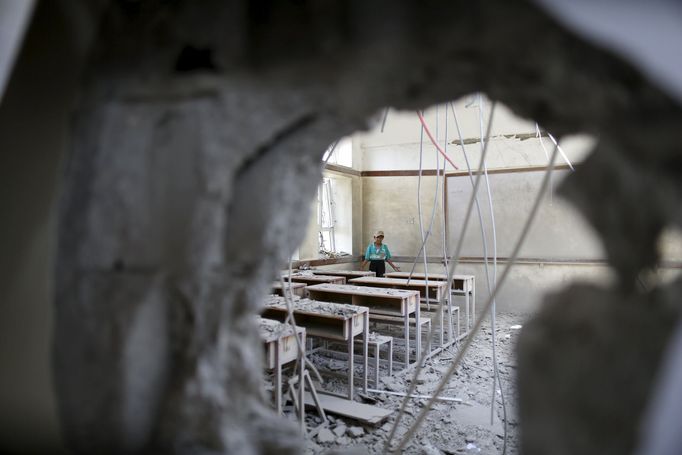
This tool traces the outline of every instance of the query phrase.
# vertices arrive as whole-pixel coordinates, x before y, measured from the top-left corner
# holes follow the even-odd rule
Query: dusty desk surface
[[[312,273],[316,275],[328,275],[332,276],[355,277],[361,277],[370,276],[368,277],[376,276],[376,273],[372,271],[360,271],[352,270],[354,271],[340,270],[311,270]]]

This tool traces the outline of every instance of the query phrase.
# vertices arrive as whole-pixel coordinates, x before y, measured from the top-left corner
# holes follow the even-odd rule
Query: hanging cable
[[[333,143],[332,144],[329,149],[328,149],[326,158],[324,158],[323,163],[323,167],[326,166],[329,160],[333,154],[339,142],[338,140]]]
[[[444,156],[447,161],[452,165],[455,170],[459,169],[457,165],[449,158],[441,148],[433,137],[421,113],[417,112],[420,121],[423,125],[427,135],[440,154]]]
[[[561,147],[556,140],[553,135],[546,131],[545,131],[547,135],[553,143],[558,150],[563,159],[567,164],[571,170],[571,171],[575,171],[574,167]],[[546,149],[545,149],[543,141],[541,139],[541,134],[539,126],[537,122],[535,123],[536,129],[536,137],[540,138],[540,143],[547,158],[549,159],[549,157]]]
[[[296,372],[296,367],[300,368],[300,386],[299,405],[299,422],[302,432],[305,433],[304,418],[304,404],[305,380],[304,375],[306,360],[305,349],[300,340],[296,331],[295,317],[293,311],[293,292],[291,289],[291,281],[289,281],[289,287],[286,289],[281,272],[280,274],[280,283],[282,287],[285,298],[285,302],[287,309],[287,317],[284,323],[289,323],[294,331],[297,348],[297,361],[294,370]],[[289,280],[291,280],[291,258],[289,261]]]
[[[311,370],[320,383],[323,383],[322,377],[317,369],[307,358],[304,347],[296,332],[296,325],[293,307],[293,290],[291,286],[292,266],[292,260],[290,256],[288,264],[289,287],[286,286],[281,273],[279,279],[287,310],[287,316],[285,322],[291,325],[294,331],[297,349],[297,361],[294,370],[295,372],[297,367],[300,368],[299,402],[300,422],[301,429],[305,434],[304,417],[303,411],[304,407],[305,382],[304,373],[306,366]]]
[[[485,226],[479,201],[477,191],[474,195],[474,200],[479,221],[479,226],[481,230],[481,234],[483,249],[484,269],[486,277],[487,290],[490,296],[492,290],[489,269],[488,257],[487,238],[484,227]],[[475,188],[475,184],[470,164],[464,143],[463,136],[460,128],[456,111],[454,107],[454,103],[451,102],[450,104],[459,138],[459,143],[468,171],[470,181],[473,189]],[[475,318],[475,314],[471,316]]]
[[[442,177],[442,194],[441,217],[442,242],[444,271],[447,273],[448,265],[447,251],[446,216],[446,177],[445,173],[446,169],[446,159],[443,160]],[[448,311],[448,341],[452,343],[453,333],[452,306],[452,283],[448,282],[447,287],[448,299],[447,297]],[[445,117],[443,149],[447,156],[448,132],[448,125],[447,104],[444,104],[444,111]]]
[[[552,141],[564,160],[565,160],[571,170],[571,171],[575,171],[574,167],[573,166],[566,155],[561,147],[556,140],[552,134],[548,133],[547,134],[551,141]]]
[[[488,256],[487,237],[485,233],[485,226],[477,194],[476,195],[475,202],[480,225],[483,250],[484,268],[487,288],[489,295],[492,294],[492,287],[489,266]],[[453,103],[449,103],[452,111],[459,139],[460,146],[464,157],[468,172],[470,181],[473,188],[474,182],[472,172],[464,144],[463,136],[460,128],[456,111]],[[506,454],[507,435],[506,406],[502,387],[500,386],[503,409],[503,414],[505,418],[504,425],[503,454]],[[491,407],[492,407],[495,401],[494,395]],[[493,380],[495,380],[495,376],[494,374]],[[499,380],[499,375],[496,376]]]
[[[454,256],[454,260],[451,262],[447,280],[451,283],[454,272],[460,256],[464,238],[471,216],[475,195],[477,192],[481,179],[483,163],[488,149],[486,140],[486,147],[484,147],[480,165],[472,194],[468,204],[460,236],[457,243]],[[389,452],[390,445],[392,441],[400,421],[405,412],[405,409],[408,401],[406,398],[402,403],[397,417],[391,429],[391,431],[384,446],[384,452]],[[412,379],[409,386],[408,395],[411,395],[415,389],[418,376],[421,371],[422,365],[419,361],[415,368]],[[489,119],[487,134],[488,138],[492,124],[495,104],[494,102]],[[429,330],[429,337],[433,337],[433,324]],[[444,303],[444,294],[439,302],[442,306]],[[448,162],[452,163],[448,157]],[[423,118],[421,118],[423,124]]]
[[[546,190],[549,179],[549,175],[553,169],[558,147],[555,146],[549,166],[542,182],[540,190],[518,240],[514,248],[507,267],[505,269],[497,285],[487,300],[480,317],[476,321],[472,329],[472,333],[467,337],[461,348],[439,384],[433,394],[434,398],[438,396],[442,393],[454,372],[472,343],[474,337],[480,328],[482,324],[485,314],[489,311],[493,300],[508,277],[509,273],[517,259],[518,255],[537,213],[542,196]],[[433,406],[436,400],[432,399],[427,402],[418,415],[414,423],[406,433],[395,451],[400,452],[414,435],[425,419],[427,414]],[[450,280],[454,270],[456,262],[451,265],[449,276]],[[480,181],[480,173],[477,177],[476,184]],[[470,210],[472,201],[470,200]],[[484,152],[487,148],[488,147],[484,147]]]
[[[536,121],[535,125],[536,131],[536,136],[546,157],[547,161],[549,161],[549,154],[544,144],[538,123]],[[550,204],[553,204],[553,179],[550,175],[549,191],[550,199]]]
[[[416,267],[416,264],[421,254],[424,253],[424,258],[425,274],[427,270],[426,259],[426,243],[431,235],[434,221],[437,203],[437,195],[439,187],[439,183],[437,179],[436,184],[436,192],[434,198],[434,203],[430,218],[429,226],[425,235],[421,226],[421,200],[420,193],[422,170],[423,137],[424,125],[422,125],[420,137],[420,160],[419,164],[418,197],[417,203],[418,205],[418,211],[420,218],[420,230],[422,233],[420,249],[414,259],[407,280],[407,285],[409,285]],[[427,306],[430,310],[429,302],[427,298]],[[436,169],[438,169],[438,157]],[[428,281],[426,285],[428,288]]]
[[[386,107],[384,110],[381,126],[381,128],[380,130],[383,134],[386,123],[388,115],[389,109],[389,107]]]
[[[421,193],[421,189],[423,165],[423,143],[424,125],[422,125],[420,131],[419,165],[417,192],[417,202],[421,240],[421,246],[419,254],[423,256],[424,268],[427,263],[426,258],[426,254],[425,250],[426,240],[424,233],[422,216]],[[419,255],[415,259],[412,269],[408,278],[408,286],[415,266]],[[428,304],[428,286],[427,288],[426,294],[427,296],[427,306]],[[416,353],[419,362],[419,349]],[[409,351],[409,347],[407,345],[405,350]]]
[[[496,299],[493,299],[490,312],[491,324],[491,333],[492,353],[493,371],[490,413],[490,420],[491,426],[494,422],[494,413],[496,401],[496,392],[498,372],[496,341]],[[487,168],[487,164],[484,163],[484,174],[488,198],[491,224],[492,229],[493,251],[493,273],[492,286],[496,287],[497,269],[497,244],[496,227],[490,182]],[[479,123],[481,146],[481,150],[483,147],[483,130],[484,100],[479,92]]]

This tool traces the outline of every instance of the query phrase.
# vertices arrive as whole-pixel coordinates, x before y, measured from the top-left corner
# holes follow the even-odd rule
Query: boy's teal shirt
[[[368,246],[365,253],[365,260],[387,260],[392,258],[391,254],[386,244],[382,244],[381,247],[377,248],[373,241]]]

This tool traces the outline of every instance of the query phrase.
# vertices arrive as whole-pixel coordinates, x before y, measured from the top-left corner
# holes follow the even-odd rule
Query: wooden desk
[[[369,308],[370,318],[372,320],[372,314],[379,315],[398,316],[404,319],[404,335],[406,351],[405,364],[409,364],[409,321],[411,313],[415,315],[415,344],[417,360],[421,347],[421,328],[419,312],[419,292],[414,290],[408,290],[377,288],[364,286],[325,284],[321,284],[307,287],[310,297],[321,301],[359,305]]]
[[[305,327],[307,335],[335,341],[346,341],[348,348],[348,398],[353,400],[354,382],[354,337],[363,333],[363,391],[367,391],[368,373],[368,340],[369,332],[368,307],[322,302],[306,299],[300,299],[292,303],[296,325]],[[270,319],[274,319],[282,322],[286,320],[288,312],[284,299],[272,296],[266,302],[262,317]]]
[[[452,291],[463,291],[470,285],[470,281],[475,278],[473,275],[453,275],[452,282]],[[384,274],[386,278],[398,278],[405,279],[410,277],[410,272],[389,272]],[[438,273],[429,273],[428,275],[429,281],[447,281],[447,275]],[[417,272],[411,274],[412,279],[425,280],[427,274],[423,273],[415,273]]]
[[[418,280],[414,279],[410,280],[397,278],[375,277],[363,277],[349,280],[349,284],[364,286],[411,290],[415,290],[419,291],[422,298],[426,298],[428,286],[428,292],[429,300],[434,303],[438,302],[445,293],[447,289],[446,283],[442,281],[429,281],[428,283],[424,280]]]
[[[284,286],[284,290],[291,288],[293,295],[300,297],[305,297],[305,293],[306,283],[293,282],[289,282],[285,281]],[[282,286],[280,282],[272,282],[272,293],[280,296],[284,296],[283,290]]]
[[[465,308],[466,330],[469,331],[474,322],[476,311],[475,286],[475,275],[453,275],[451,293],[455,295],[465,296]],[[409,278],[410,272],[390,272],[385,274],[386,277],[395,278]],[[446,281],[448,276],[444,274],[440,274],[428,273],[429,280]],[[423,273],[413,273],[411,278],[423,280],[427,276]]]
[[[354,278],[367,277],[372,277],[376,276],[376,273],[372,271],[356,271],[334,270],[311,270],[312,273],[316,275],[339,276],[343,276],[347,280]]]
[[[281,416],[282,410],[282,396],[281,392],[282,382],[282,366],[297,359],[298,355],[297,343],[295,337],[298,336],[302,346],[305,346],[305,328],[301,327],[296,327],[273,320],[261,318],[258,318],[259,332],[260,338],[264,345],[265,355],[265,368],[275,371],[274,397],[277,414]],[[300,384],[303,384],[304,372],[305,365],[300,365]]]
[[[285,282],[289,281],[292,282],[304,283],[308,285],[313,285],[323,283],[346,284],[346,279],[341,276],[319,275],[315,275],[292,274],[290,278],[288,275],[282,275]]]

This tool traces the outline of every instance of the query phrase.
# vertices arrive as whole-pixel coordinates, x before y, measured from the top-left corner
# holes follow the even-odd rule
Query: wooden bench
[[[390,325],[403,325],[403,318],[383,315],[370,315],[370,322],[387,324]],[[420,330],[416,332],[420,335],[423,334],[428,335],[431,329],[431,318],[425,317],[419,318]],[[431,352],[432,344],[431,339],[427,339],[428,348],[427,353]],[[409,323],[412,327],[416,325],[416,318],[409,318]],[[406,344],[406,360],[408,357],[409,344]],[[417,359],[421,353],[417,353]]]
[[[465,315],[467,332],[475,319],[476,306],[475,291],[475,275],[470,275],[457,274],[452,276],[451,289],[453,295],[465,296]],[[397,278],[409,278],[410,272],[390,272],[385,274],[386,277]],[[428,275],[429,280],[447,281],[447,274],[430,273]],[[426,274],[422,273],[411,273],[412,278],[421,279],[425,279]]]
[[[374,348],[375,372],[374,382],[375,388],[379,389],[380,356],[381,346],[387,345],[387,348],[388,376],[392,375],[393,365],[393,337],[372,333],[369,335],[368,345]],[[355,343],[360,344],[360,340],[356,340]]]
[[[459,338],[461,329],[460,316],[460,308],[457,306],[451,306],[452,313],[455,315],[456,321],[456,329],[452,328],[455,332],[455,334],[450,333],[449,335],[450,339],[455,339]],[[431,305],[431,309],[425,304],[421,302],[420,307],[421,314],[426,313],[430,315],[430,317],[437,319],[441,315],[438,305]],[[448,316],[448,307],[444,305],[442,317],[444,318]],[[439,322],[441,326],[440,334],[441,338],[441,344],[443,344],[442,338],[443,334],[443,323],[442,318]],[[450,321],[448,321],[448,327],[450,327]]]
[[[375,387],[379,388],[380,360],[381,362],[380,354],[382,346],[387,346],[387,357],[386,361],[388,366],[388,376],[392,375],[393,369],[393,337],[382,335],[375,333],[370,333],[368,343],[368,347],[373,348],[374,360],[374,381]],[[324,350],[329,350],[329,346],[325,343],[322,348]],[[361,340],[355,340],[355,345],[362,345]],[[338,351],[330,351],[336,353]]]

